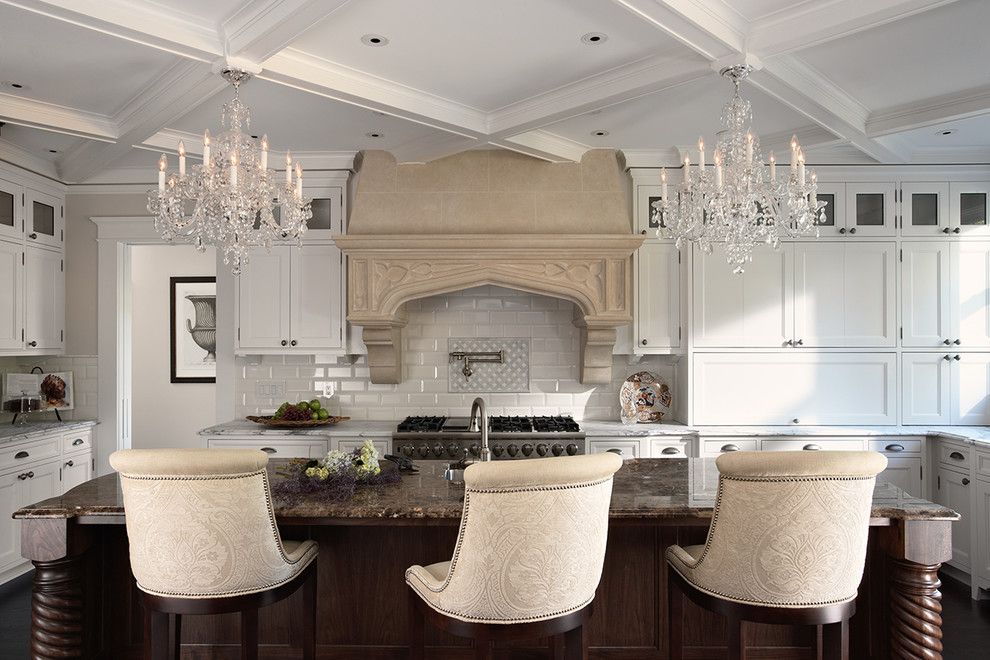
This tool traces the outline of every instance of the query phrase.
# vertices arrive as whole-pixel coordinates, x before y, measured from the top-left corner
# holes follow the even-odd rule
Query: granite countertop
[[[241,419],[210,426],[199,431],[200,436],[218,437],[223,436],[335,436],[370,437],[390,437],[398,422],[390,421],[346,420],[335,425],[309,428],[289,429],[281,429],[264,426],[245,419]]]
[[[462,513],[464,485],[450,483],[440,478],[441,466],[437,460],[418,463],[420,473],[404,476],[400,484],[359,489],[351,500],[327,503],[308,496],[285,497],[276,495],[274,502],[276,517],[286,524],[323,524],[360,519],[400,520],[407,519],[458,520]],[[708,519],[711,515],[719,479],[714,458],[692,459],[651,459],[627,460],[616,474],[610,512],[610,518],[652,520],[693,518]],[[100,522],[109,522],[106,517],[116,517],[122,523],[123,506],[117,474],[111,474],[86,482],[63,495],[25,507],[15,513],[14,518],[101,518]],[[874,495],[872,517],[879,519],[958,519],[958,514],[945,507],[916,498],[887,482],[878,483]],[[286,461],[274,460],[268,464],[272,482],[283,478],[275,470]]]
[[[98,422],[94,420],[69,420],[62,422],[56,421],[29,422],[23,425],[7,424],[0,425],[0,444],[32,439],[32,438],[45,436],[54,433],[68,432],[82,428],[94,427]]]

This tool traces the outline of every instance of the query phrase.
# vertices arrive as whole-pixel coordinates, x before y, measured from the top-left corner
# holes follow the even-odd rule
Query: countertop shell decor
[[[626,424],[641,423],[660,423],[664,417],[671,414],[672,400],[672,389],[662,378],[648,371],[640,371],[628,377],[621,387],[619,395],[621,414],[621,421]]]

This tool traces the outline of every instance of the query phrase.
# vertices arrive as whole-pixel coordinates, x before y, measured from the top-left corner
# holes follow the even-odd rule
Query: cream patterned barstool
[[[714,513],[705,545],[685,547],[669,546],[666,555],[670,569],[670,658],[681,660],[682,594],[703,608],[725,615],[728,621],[728,658],[743,658],[742,621],[776,624],[821,625],[824,658],[848,658],[848,621],[855,611],[855,600],[864,570],[875,477],[886,467],[886,457],[874,452],[800,451],[792,452],[738,452],[720,455],[716,462],[720,475]]]
[[[563,642],[565,658],[587,658],[587,639],[584,625],[602,573],[606,546],[613,474],[622,466],[622,459],[612,453],[569,457],[475,463],[465,470],[465,498],[459,534],[451,561],[425,566],[414,565],[406,571],[406,582],[411,588],[411,658],[424,659],[424,617],[438,628],[457,636],[475,639],[476,658],[491,658],[493,642],[550,637],[552,650]]]
[[[241,612],[241,657],[252,659],[258,655],[258,609],[283,599],[302,587],[303,657],[308,660],[315,658],[316,576],[318,545],[312,541],[282,541],[276,526],[266,471],[267,453],[255,450],[223,449],[150,449],[118,451],[111,455],[110,463],[119,473],[124,503],[131,569],[142,594],[145,611],[145,659],[180,658],[181,615]],[[175,624],[169,640],[170,616]]]

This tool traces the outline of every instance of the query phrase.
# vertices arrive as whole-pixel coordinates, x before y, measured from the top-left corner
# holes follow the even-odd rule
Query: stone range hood
[[[337,238],[337,244],[347,257],[348,322],[362,327],[372,383],[399,383],[402,376],[402,329],[406,322],[403,304],[411,300],[486,285],[497,285],[575,302],[574,324],[581,329],[581,383],[610,383],[616,329],[632,322],[632,255],[644,238],[631,232],[630,182],[624,171],[621,154],[611,150],[590,150],[580,163],[547,163],[507,151],[469,151],[426,164],[397,164],[388,152],[365,152],[359,157],[354,198],[347,234]]]

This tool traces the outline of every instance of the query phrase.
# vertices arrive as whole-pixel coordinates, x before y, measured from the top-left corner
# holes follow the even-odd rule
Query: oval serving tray
[[[304,428],[334,425],[342,421],[349,420],[349,416],[332,416],[323,420],[276,420],[271,416],[247,416],[246,419],[259,424],[274,428]]]

